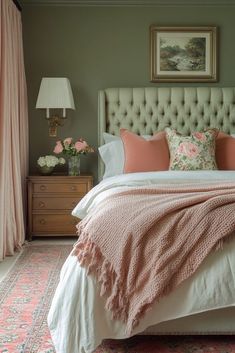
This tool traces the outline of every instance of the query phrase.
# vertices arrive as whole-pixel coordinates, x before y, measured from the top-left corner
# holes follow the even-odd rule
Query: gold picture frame
[[[150,25],[150,50],[151,82],[218,82],[217,55],[217,27],[159,27],[155,25]]]

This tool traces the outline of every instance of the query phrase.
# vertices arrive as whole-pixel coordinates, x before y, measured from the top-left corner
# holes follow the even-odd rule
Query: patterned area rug
[[[61,267],[73,246],[67,245],[29,245],[21,255],[12,269],[4,280],[0,285],[0,353],[55,353],[55,352],[48,329],[46,320],[51,301],[59,279],[59,275]],[[167,336],[163,337],[153,336],[138,336],[125,340],[106,340],[98,347],[94,353],[235,353],[235,336]]]
[[[46,320],[51,301],[59,279],[60,270],[65,260],[72,249],[72,245],[30,245],[23,250],[23,252],[13,267],[4,280],[0,284],[0,353],[55,353],[48,329]]]

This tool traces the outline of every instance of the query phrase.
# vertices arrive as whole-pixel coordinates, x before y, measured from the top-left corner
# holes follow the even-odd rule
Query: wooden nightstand
[[[33,235],[46,236],[67,236],[76,235],[76,227],[75,227],[79,220],[71,215],[71,211],[81,199],[93,186],[93,177],[89,175],[79,176],[62,176],[53,175],[49,176],[28,176],[28,236],[31,241]]]

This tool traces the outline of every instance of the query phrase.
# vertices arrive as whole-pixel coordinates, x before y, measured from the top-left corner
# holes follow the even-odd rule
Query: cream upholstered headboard
[[[148,87],[144,88],[109,88],[99,92],[99,113],[98,119],[99,123],[98,127],[99,131],[99,145],[103,145],[103,132],[105,131],[118,136],[120,128],[125,128],[139,134],[153,134],[154,132],[164,130],[165,126],[169,126],[184,134],[188,134],[192,131],[198,130],[202,130],[208,127],[215,127],[227,133],[235,133],[235,87],[228,87],[224,88],[216,87]],[[99,161],[99,179],[103,173],[103,166],[101,161]]]

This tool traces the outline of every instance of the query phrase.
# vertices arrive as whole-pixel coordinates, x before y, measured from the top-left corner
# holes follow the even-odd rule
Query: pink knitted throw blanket
[[[100,286],[100,295],[106,297],[106,308],[111,311],[114,319],[119,319],[126,323],[126,330],[129,334],[139,322],[140,318],[152,307],[155,302],[178,286],[183,281],[193,274],[211,250],[219,247],[224,239],[235,230],[235,183],[217,183],[212,186],[172,186],[166,185],[159,187],[136,188],[129,191],[118,193],[102,201],[91,215],[86,216],[78,225],[79,240],[75,245],[73,254],[77,256],[81,266],[87,267],[88,273],[96,277]]]

